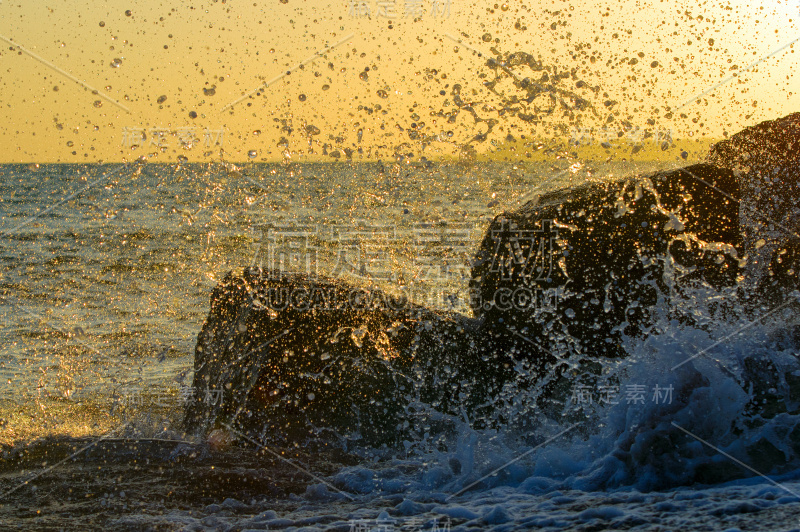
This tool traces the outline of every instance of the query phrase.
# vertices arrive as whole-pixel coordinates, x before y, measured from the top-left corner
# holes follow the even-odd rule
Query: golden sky
[[[667,1],[545,1],[472,2],[452,0],[337,2],[301,0],[173,2],[156,0],[91,2],[65,0],[1,1],[0,13],[0,162],[112,162],[144,157],[154,162],[173,162],[184,156],[192,161],[302,160],[344,158],[348,149],[354,158],[387,158],[396,152],[432,157],[453,155],[464,142],[487,130],[487,122],[476,123],[469,111],[457,113],[453,86],[459,83],[462,102],[472,103],[477,117],[497,122],[485,142],[474,144],[480,153],[508,138],[574,135],[576,125],[557,113],[535,126],[518,116],[547,101],[547,94],[519,109],[524,77],[541,83],[542,72],[520,65],[492,69],[486,60],[524,51],[548,66],[550,83],[555,72],[571,74],[557,86],[587,99],[596,111],[583,113],[578,131],[593,139],[609,114],[616,115],[606,133],[625,123],[632,132],[654,127],[669,130],[674,139],[717,138],[763,120],[780,117],[800,109],[800,82],[793,74],[798,64],[800,40],[800,8],[797,1],[687,3]]]

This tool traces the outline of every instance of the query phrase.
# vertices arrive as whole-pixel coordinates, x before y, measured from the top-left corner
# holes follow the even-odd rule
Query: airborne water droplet
[[[360,328],[356,328],[352,329],[351,334],[351,339],[354,344],[360,349],[363,345],[363,341],[368,331],[364,326]]]
[[[248,157],[252,159],[256,158],[257,156],[257,151],[255,150],[252,150],[248,151]]]
[[[122,63],[122,59],[118,58],[116,58],[111,61],[110,65],[112,68],[116,68],[120,67]]]
[[[385,99],[388,98],[388,94],[384,89],[383,91],[382,89],[377,91],[377,95],[381,98]]]
[[[363,81],[368,81],[368,73],[365,71],[364,71],[359,74],[359,78]]]

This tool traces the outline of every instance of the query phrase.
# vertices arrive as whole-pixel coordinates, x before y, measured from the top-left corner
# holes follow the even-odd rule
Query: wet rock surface
[[[205,518],[209,514],[226,516],[251,515],[269,509],[282,509],[290,494],[303,494],[311,478],[298,473],[298,468],[247,444],[220,452],[212,450],[206,444],[158,439],[109,438],[99,442],[94,438],[49,437],[19,446],[0,446],[0,478],[4,496],[0,511],[2,530],[174,530],[180,527],[174,523],[158,523],[163,518],[180,511],[185,524]],[[310,454],[297,449],[284,451],[284,457],[298,464],[312,464],[317,474],[330,474],[354,461],[341,454]],[[59,466],[35,477],[31,474],[55,463]]]
[[[795,275],[800,235],[800,113],[795,113],[779,119],[764,122],[748,128],[713,146],[708,158],[709,163],[735,170],[741,189],[741,227],[744,249],[749,256],[749,278],[756,279],[775,277],[767,288],[773,294],[787,287],[786,278]]]
[[[372,445],[393,444],[421,429],[415,422],[416,413],[431,407],[441,412],[459,414],[462,408],[473,410],[485,401],[498,376],[480,373],[482,362],[476,340],[482,333],[477,322],[459,315],[434,312],[377,290],[362,289],[337,281],[249,269],[240,277],[230,275],[213,291],[211,312],[198,340],[195,362],[194,395],[187,409],[185,426],[209,430],[227,425],[268,440],[357,442]]]
[[[763,122],[747,128],[725,140],[716,143],[710,151],[708,162],[717,166],[745,171],[784,168],[789,169],[800,163],[800,112],[782,118]],[[785,190],[797,190],[798,183],[782,179]]]
[[[738,225],[737,185],[732,172],[707,165],[696,165],[685,169],[622,181],[593,184],[543,195],[514,212],[501,214],[493,221],[479,249],[472,274],[473,308],[476,315],[527,331],[527,335],[549,343],[550,350],[565,348],[593,356],[621,356],[621,335],[638,336],[647,332],[653,320],[651,314],[658,300],[668,295],[680,276],[682,285],[705,283],[717,289],[735,284],[741,247]]]

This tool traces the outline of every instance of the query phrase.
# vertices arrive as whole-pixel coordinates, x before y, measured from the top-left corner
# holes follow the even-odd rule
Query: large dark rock
[[[741,241],[738,224],[738,185],[731,171],[708,165],[696,165],[685,169],[619,181],[591,184],[543,195],[514,212],[502,214],[493,221],[479,249],[472,272],[471,301],[475,315],[484,319],[484,324],[495,323],[510,344],[525,357],[537,359],[543,375],[548,377],[549,394],[568,386],[565,374],[576,375],[592,371],[593,361],[624,356],[623,336],[638,337],[649,333],[656,320],[654,313],[669,307],[662,303],[683,287],[703,284],[717,289],[736,284],[741,262]]]
[[[681,276],[683,283],[702,282],[718,287],[736,283],[741,245],[738,225],[737,184],[731,171],[707,165],[697,165],[681,170],[625,180],[592,184],[544,195],[530,202],[517,211],[500,215],[492,223],[479,249],[472,272],[473,308],[475,315],[526,326],[541,313],[565,315],[564,325],[578,324],[585,334],[569,334],[576,337],[610,336],[611,331],[624,325],[625,332],[635,335],[646,325],[648,312],[661,293],[673,286],[672,277]],[[529,304],[518,303],[504,306],[498,301],[503,291],[530,292],[538,296]]]
[[[501,214],[493,221],[479,249],[472,275],[473,309],[476,315],[529,330],[538,338],[574,340],[578,349],[605,357],[618,355],[620,332],[635,337],[647,332],[656,301],[688,287],[702,285],[717,289],[738,284],[745,277],[753,290],[744,296],[769,304],[778,303],[796,288],[800,245],[800,112],[749,128],[713,146],[707,163],[654,175],[586,185],[542,195],[514,212]],[[521,301],[507,303],[503,295],[518,293]]]
[[[515,211],[495,217],[481,244],[472,269],[471,302],[475,316],[482,318],[484,328],[494,323],[498,342],[522,357],[537,359],[547,396],[559,398],[572,382],[600,369],[592,361],[626,356],[625,340],[659,332],[652,327],[669,322],[663,317],[693,323],[692,309],[675,305],[688,290],[699,288],[717,292],[728,287],[739,295],[739,308],[749,309],[752,318],[787,301],[798,287],[800,264],[800,239],[797,235],[800,206],[800,113],[780,120],[752,127],[713,147],[707,163],[648,176],[596,183],[544,194]],[[723,314],[725,307],[709,309]]]
[[[434,312],[377,290],[353,287],[338,281],[247,269],[241,277],[230,274],[212,291],[210,314],[198,338],[195,357],[194,394],[187,408],[185,424],[188,429],[207,431],[227,424],[267,439],[298,442],[353,440],[371,445],[394,444],[418,430],[416,413],[425,406],[460,417],[464,408],[474,413],[496,390],[500,372],[483,372],[484,358],[480,355],[477,322],[459,315]]]

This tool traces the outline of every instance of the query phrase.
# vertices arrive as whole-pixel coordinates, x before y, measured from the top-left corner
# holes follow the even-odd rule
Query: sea
[[[212,288],[229,272],[255,266],[324,275],[392,292],[413,285],[416,304],[468,314],[469,263],[494,216],[518,208],[545,191],[676,168],[688,161],[637,163],[616,160],[576,161],[565,154],[546,162],[436,162],[401,159],[380,163],[243,163],[5,164],[0,171],[0,530],[134,530],[177,531],[314,530],[356,531],[533,530],[800,530],[800,415],[791,377],[800,377],[796,346],[784,340],[797,323],[796,306],[765,310],[756,322],[745,312],[736,312],[735,291],[693,293],[680,301],[695,318],[693,325],[671,321],[669,309],[662,309],[661,334],[626,341],[627,358],[608,366],[621,383],[616,389],[583,389],[571,399],[585,410],[584,420],[541,417],[537,411],[516,409],[512,423],[479,429],[465,417],[453,435],[405,442],[401,448],[311,450],[298,443],[279,448],[254,443],[229,433],[224,441],[182,431],[183,408],[191,392],[196,338],[207,316]],[[751,360],[769,359],[782,375],[768,386],[770,404],[752,413],[754,386],[743,377]],[[728,302],[732,312],[712,313],[710,302]],[[530,416],[537,423],[518,423],[520,416]]]

